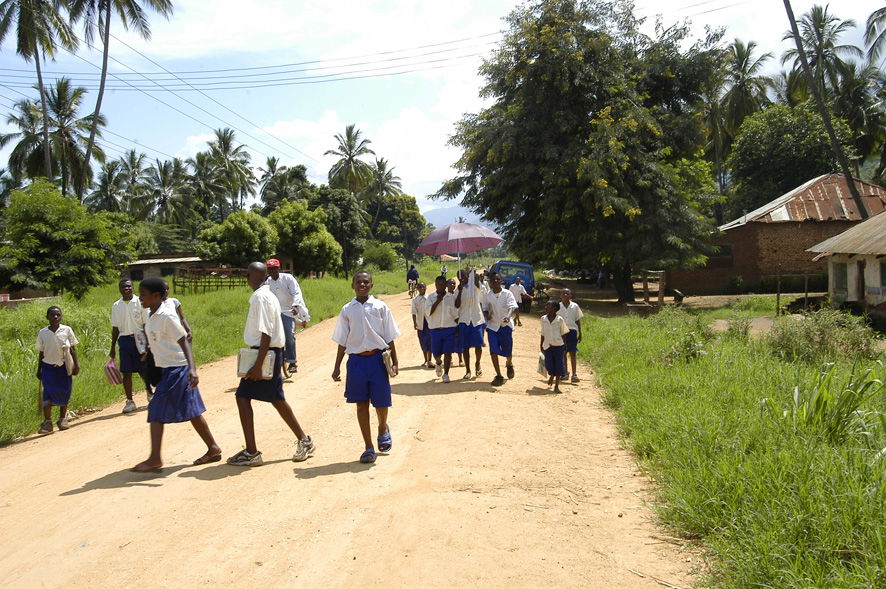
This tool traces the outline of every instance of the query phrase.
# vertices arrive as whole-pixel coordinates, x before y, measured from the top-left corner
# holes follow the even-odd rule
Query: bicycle
[[[414,298],[415,295],[417,291],[417,281],[415,280],[410,279],[409,281],[408,279],[408,294],[409,298]]]

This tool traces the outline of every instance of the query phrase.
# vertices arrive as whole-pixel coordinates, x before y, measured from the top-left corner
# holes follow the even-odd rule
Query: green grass
[[[34,347],[37,332],[46,325],[45,315],[47,303],[32,303],[11,311],[0,308],[0,445],[36,431],[41,420],[37,415],[37,380],[35,376],[38,355]],[[103,368],[110,346],[110,306],[119,296],[115,285],[93,288],[81,302],[65,297],[60,304],[64,312],[63,322],[73,328],[80,342],[77,349],[81,364],[81,373],[75,377],[71,403],[72,409],[104,407],[122,398],[122,387],[111,387],[105,380]],[[235,353],[242,344],[242,333],[250,291],[245,284],[242,288],[201,294],[173,295],[181,300],[185,314],[193,330],[195,362],[203,364]],[[328,276],[321,279],[303,279],[299,281],[314,323],[338,314],[343,304],[353,297],[349,279]],[[405,271],[397,270],[386,272],[374,272],[374,295],[401,293],[406,289]],[[435,276],[440,267],[434,264],[426,264],[419,268],[423,278]]]
[[[712,556],[704,581],[714,587],[886,587],[886,530],[881,521],[886,498],[886,458],[877,455],[886,444],[886,433],[877,413],[886,412],[886,399],[878,383],[864,393],[861,412],[822,411],[823,419],[853,419],[853,434],[836,442],[818,418],[796,419],[807,409],[825,360],[835,361],[831,393],[837,401],[851,397],[847,384],[854,363],[847,350],[826,350],[839,357],[796,358],[777,353],[778,338],[753,339],[727,334],[716,337],[704,329],[704,322],[683,313],[667,312],[652,319],[633,317],[587,320],[580,354],[596,368],[608,405],[616,411],[621,429],[658,485],[656,507],[662,520],[685,538],[699,539]],[[871,365],[882,379],[884,369],[870,359],[861,359],[856,374]],[[795,403],[793,393],[796,385],[801,386]]]

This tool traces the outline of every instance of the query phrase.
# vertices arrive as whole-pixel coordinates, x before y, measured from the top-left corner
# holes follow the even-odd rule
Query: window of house
[[[835,263],[833,266],[834,272],[835,290],[840,291],[848,291],[848,271],[846,263]]]

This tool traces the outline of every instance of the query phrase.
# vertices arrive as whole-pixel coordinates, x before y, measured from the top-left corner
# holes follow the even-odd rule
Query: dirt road
[[[649,484],[619,441],[612,417],[603,407],[586,368],[581,385],[565,385],[563,395],[548,394],[545,380],[535,373],[538,344],[538,322],[527,317],[515,334],[517,378],[496,390],[488,384],[493,373],[488,357],[483,357],[484,377],[478,381],[436,382],[433,371],[416,368],[420,357],[405,294],[386,297],[404,334],[397,342],[402,372],[395,381],[391,425],[395,447],[372,466],[357,463],[362,447],[353,409],[342,400],[343,385],[329,379],[336,347],[330,340],[334,320],[323,322],[298,335],[300,373],[284,387],[299,419],[318,445],[316,455],[305,463],[292,463],[293,438],[271,407],[257,404],[256,429],[266,465],[250,469],[218,463],[196,468],[189,464],[204,451],[195,432],[186,424],[167,426],[164,446],[165,470],[159,475],[137,475],[127,470],[148,455],[148,433],[144,409],[131,416],[120,415],[121,404],[75,421],[69,431],[26,440],[0,449],[0,572],[0,585],[12,587],[191,587],[195,586],[366,587],[659,587],[653,576],[683,588],[690,584],[688,554],[679,551],[651,521],[651,511],[643,503]],[[231,357],[199,369],[207,419],[226,457],[242,449],[242,436],[232,392],[238,383]],[[211,334],[195,333],[196,345]]]

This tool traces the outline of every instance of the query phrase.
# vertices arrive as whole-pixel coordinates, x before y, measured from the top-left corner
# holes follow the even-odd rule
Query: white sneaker
[[[127,399],[122,412],[125,414],[131,413],[137,410],[137,407],[135,403],[132,399]]]
[[[307,460],[309,456],[313,454],[315,449],[315,446],[310,436],[306,436],[303,440],[298,440],[297,449],[292,459],[292,461],[299,462]]]
[[[442,382],[444,383],[448,383],[450,382],[450,378],[448,374],[444,374],[442,377]]]
[[[443,369],[444,371],[442,364],[438,363],[437,365],[436,363],[436,373],[437,377],[439,377],[443,376]]]

